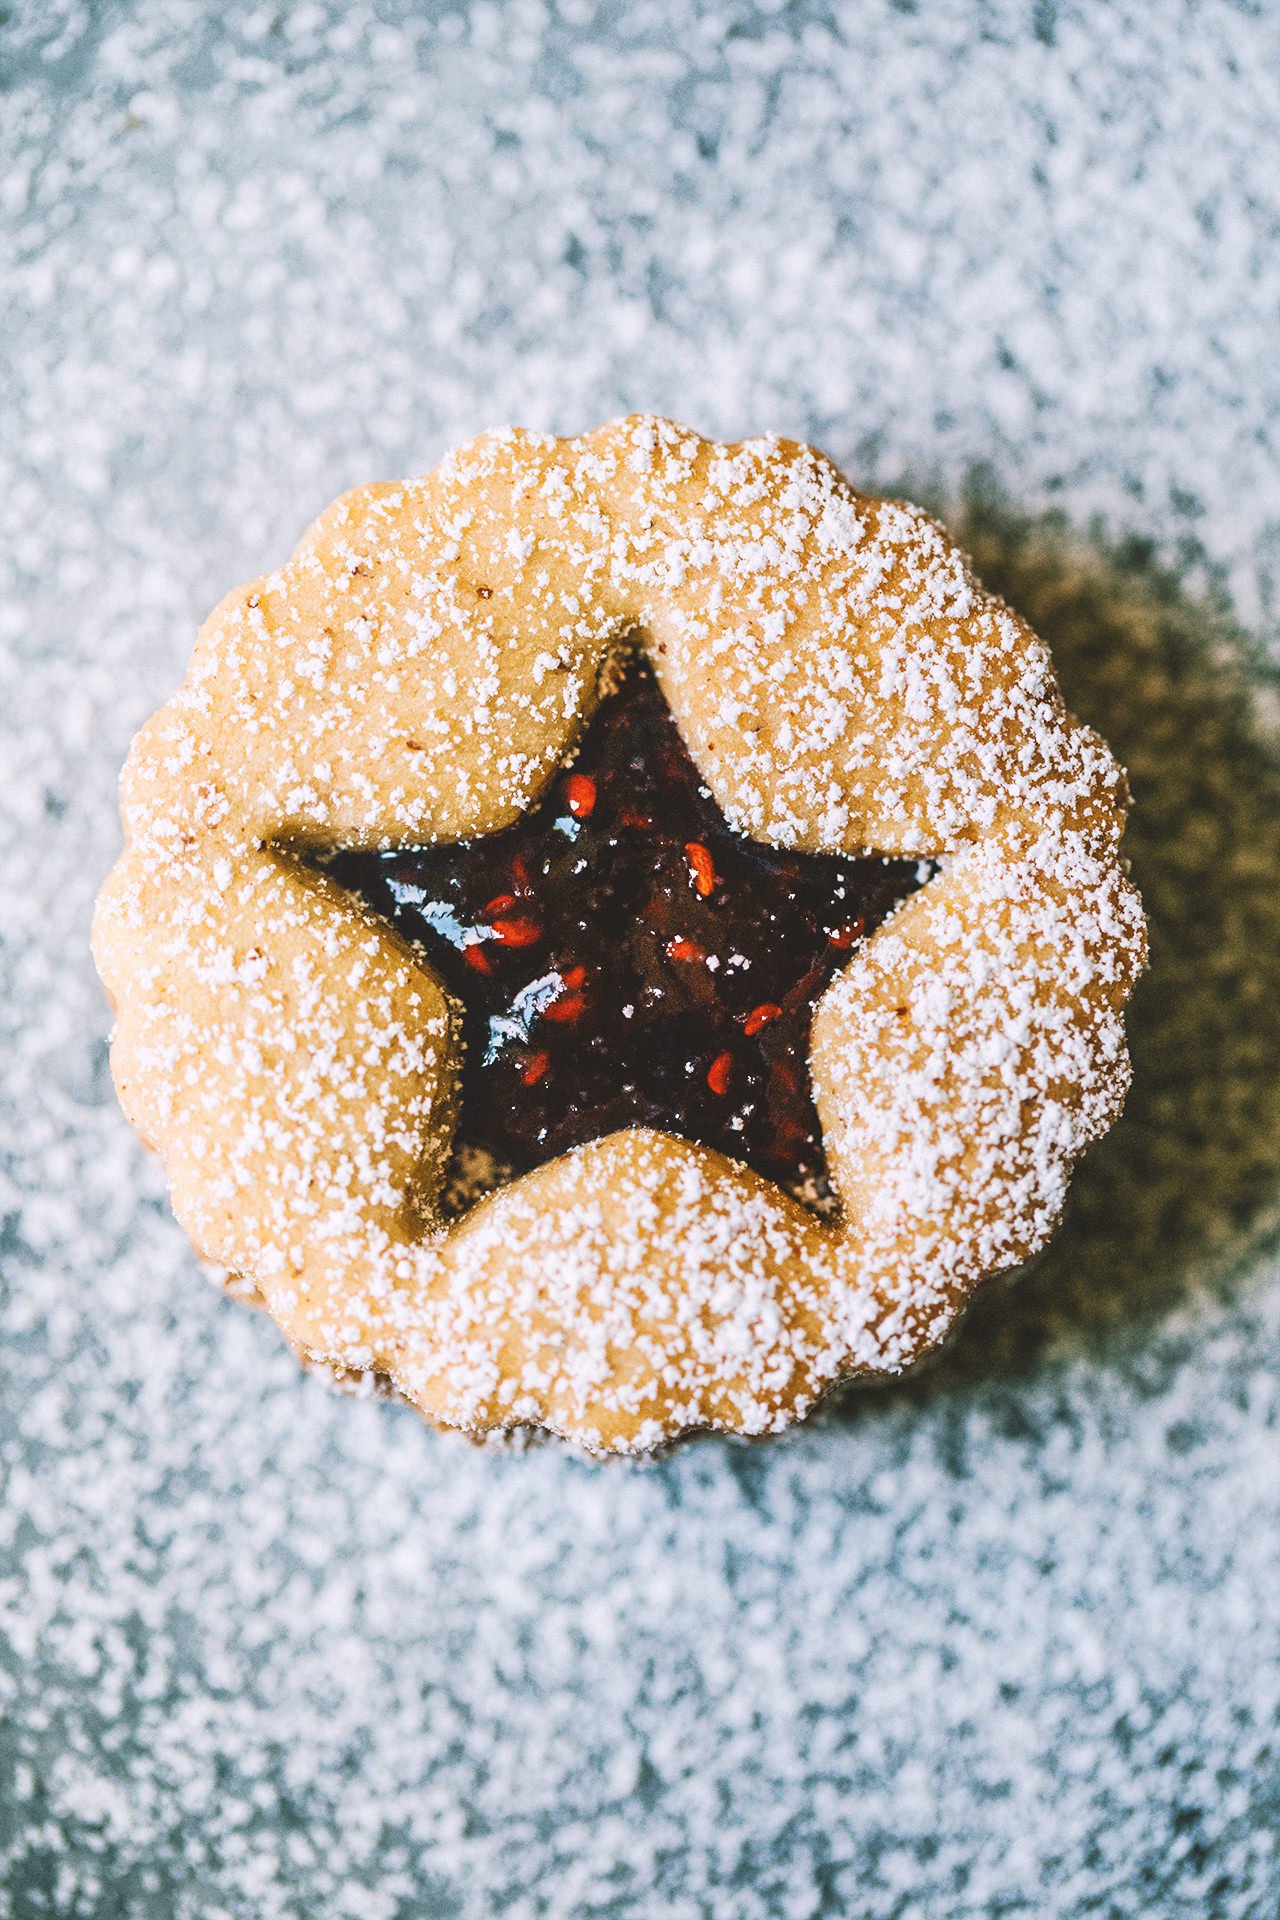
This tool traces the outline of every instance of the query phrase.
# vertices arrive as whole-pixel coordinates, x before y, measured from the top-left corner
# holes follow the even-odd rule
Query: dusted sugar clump
[[[768,847],[730,830],[689,756],[647,662],[635,658],[591,722],[572,766],[516,826],[495,835],[411,852],[341,855],[331,871],[418,944],[465,1009],[460,1151],[480,1151],[505,1169],[522,1172],[587,1140],[630,1125],[651,1125],[719,1149],[817,1200],[826,1195],[826,1167],[806,1062],[813,1003],[856,943],[920,882],[917,862],[807,855]]]

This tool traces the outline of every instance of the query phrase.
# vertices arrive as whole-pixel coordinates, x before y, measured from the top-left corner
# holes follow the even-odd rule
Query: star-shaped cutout
[[[462,1098],[452,1187],[456,1200],[621,1127],[646,1124],[719,1149],[819,1205],[826,1197],[825,1160],[806,1067],[812,1005],[854,946],[928,875],[913,861],[802,854],[768,847],[733,831],[720,813],[680,737],[648,662],[635,658],[590,722],[572,765],[513,827],[489,836],[407,852],[343,853],[333,859],[332,873],[416,944],[464,1010]]]

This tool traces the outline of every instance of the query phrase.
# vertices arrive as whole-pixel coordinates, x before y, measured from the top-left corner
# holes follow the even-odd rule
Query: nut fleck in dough
[[[293,1344],[336,1370],[377,1371],[435,1422],[482,1434],[536,1425],[602,1453],[647,1450],[698,1427],[756,1434],[781,1428],[851,1373],[901,1370],[940,1339],[979,1278],[1027,1259],[1054,1228],[1073,1161],[1117,1116],[1129,1078],[1121,1011],[1145,956],[1142,908],[1118,861],[1125,781],[1104,744],[1063,709],[1045,648],[1015,614],[982,590],[946,534],[916,507],[859,496],[820,453],[773,437],[720,446],[666,420],[640,416],[568,440],[509,430],[480,437],[417,481],[357,489],[322,515],[285,568],[227,597],[201,630],[186,684],[135,740],[122,781],[126,848],[99,898],[94,953],[118,1010],[112,1065],[124,1111],[165,1160],[177,1214],[203,1256],[251,1282]],[[456,1110],[457,1016],[430,970],[398,936],[300,858],[342,846],[395,848],[495,831],[534,803],[572,749],[621,647],[644,646],[690,751],[731,825],[780,847],[932,857],[941,869],[856,952],[815,1010],[810,1067],[839,1214],[824,1221],[741,1164],[666,1133],[630,1128],[532,1170],[447,1226],[438,1205]]]

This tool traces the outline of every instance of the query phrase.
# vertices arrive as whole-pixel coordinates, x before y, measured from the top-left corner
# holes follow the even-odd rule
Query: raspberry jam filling
[[[493,835],[409,852],[341,853],[330,871],[419,947],[462,1007],[465,1050],[457,1159],[464,1167],[490,1162],[493,1178],[508,1177],[618,1128],[645,1124],[715,1147],[818,1204],[826,1195],[826,1166],[806,1066],[812,1006],[852,948],[926,877],[916,862],[791,853],[761,845],[731,830],[701,781],[647,663],[636,659],[588,725],[574,763],[515,826]]]

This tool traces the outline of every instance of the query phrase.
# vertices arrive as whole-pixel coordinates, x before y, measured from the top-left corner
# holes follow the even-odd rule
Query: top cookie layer
[[[1125,787],[1106,746],[1063,710],[1045,649],[1016,616],[981,590],[948,537],[917,508],[860,497],[813,449],[770,439],[718,447],[669,422],[639,417],[568,442],[513,432],[483,436],[417,482],[358,490],[322,515],[286,569],[224,600],[200,635],[187,684],[136,741],[123,784],[127,851],[103,894],[95,945],[121,1014],[113,1062],[127,1111],[166,1155],[178,1211],[205,1253],[256,1280],[286,1330],[311,1352],[386,1371],[435,1418],[476,1428],[545,1423],[599,1448],[650,1445],[690,1425],[777,1426],[853,1366],[899,1366],[939,1334],[975,1277],[1026,1256],[1053,1224],[1071,1158],[1114,1117],[1127,1075],[1119,1013],[1142,956],[1141,912],[1116,863]],[[801,849],[942,856],[943,870],[854,957],[821,1001],[814,1025],[813,1081],[843,1215],[826,1227],[737,1164],[667,1136],[628,1131],[579,1150],[496,1195],[449,1234],[434,1223],[457,1062],[448,1002],[401,941],[289,856],[309,849],[408,845],[493,831],[530,806],[571,751],[621,648],[645,646],[688,747],[730,824],[755,838]]]

